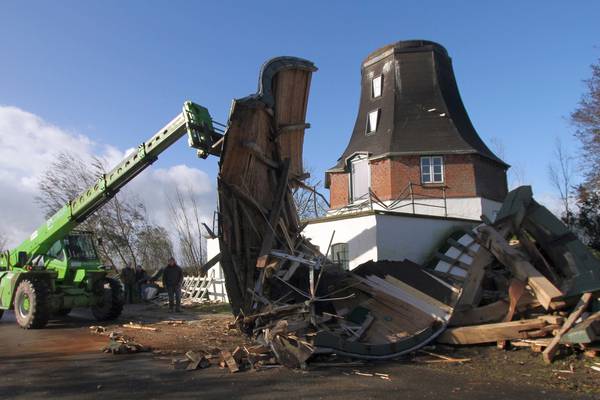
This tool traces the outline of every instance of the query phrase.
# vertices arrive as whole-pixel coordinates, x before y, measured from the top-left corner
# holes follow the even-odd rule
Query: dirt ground
[[[317,363],[331,360],[319,360],[305,371],[274,368],[232,374],[213,363],[209,369],[191,371],[173,370],[171,359],[191,350],[209,354],[247,343],[245,338],[228,327],[233,318],[223,306],[205,306],[175,314],[167,313],[165,309],[154,305],[136,305],[127,307],[121,319],[117,323],[105,326],[109,330],[117,330],[152,348],[154,352],[120,355],[111,355],[100,351],[108,342],[107,336],[90,333],[89,325],[98,325],[87,312],[75,312],[65,320],[53,321],[47,329],[25,331],[15,326],[13,313],[6,313],[0,324],[0,333],[4,339],[0,343],[0,398],[96,398],[111,399],[128,398],[133,394],[150,398],[222,398],[237,397],[266,399],[327,398],[359,399],[396,397],[400,395],[407,399],[500,399],[511,398],[534,399],[592,399],[600,397],[600,373],[586,367],[593,361],[572,356],[560,359],[551,366],[544,365],[540,355],[526,350],[510,351],[498,350],[493,346],[456,348],[445,346],[427,347],[428,351],[457,358],[471,358],[469,363],[423,363],[412,359],[356,364],[344,367],[322,367]],[[158,329],[154,331],[123,328],[129,321]],[[389,380],[380,379],[375,373],[388,374]],[[169,319],[185,321],[174,325],[166,323]],[[435,358],[418,356],[421,361]]]

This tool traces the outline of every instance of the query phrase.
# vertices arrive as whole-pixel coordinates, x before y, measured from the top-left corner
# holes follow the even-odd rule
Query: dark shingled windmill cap
[[[368,153],[370,159],[407,155],[476,154],[506,169],[510,167],[492,152],[481,139],[471,122],[461,99],[450,58],[446,49],[440,44],[425,40],[410,40],[397,42],[383,47],[371,53],[363,62],[361,68],[361,96],[358,114],[350,142],[335,166],[327,172],[340,172],[346,170],[347,160],[357,153]],[[375,132],[366,132],[368,114],[375,110],[380,110]],[[382,75],[382,95],[374,99],[372,92],[372,78]]]

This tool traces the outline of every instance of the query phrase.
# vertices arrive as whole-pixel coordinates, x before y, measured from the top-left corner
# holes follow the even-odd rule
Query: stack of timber
[[[440,343],[462,345],[496,342],[501,349],[510,344],[520,347],[529,346],[535,351],[542,351],[545,362],[550,363],[562,348],[586,350],[600,339],[600,260],[555,216],[534,200],[530,186],[522,186],[509,193],[494,223],[487,221],[458,239],[448,239],[448,251],[438,253],[432,272],[449,283],[461,288],[461,295],[447,330],[437,339]]]
[[[291,367],[303,367],[314,354],[333,353],[368,359],[391,358],[417,349],[441,334],[451,317],[461,291],[414,263],[369,264],[351,273],[327,258],[328,248],[324,255],[301,235],[303,226],[299,220],[292,195],[292,189],[303,185],[302,151],[304,130],[309,126],[305,120],[311,74],[317,69],[310,61],[289,57],[280,57],[269,61],[262,66],[257,93],[233,102],[221,154],[218,182],[219,204],[219,239],[222,266],[229,298],[239,328],[271,351],[280,364]],[[382,268],[398,272],[386,273]]]

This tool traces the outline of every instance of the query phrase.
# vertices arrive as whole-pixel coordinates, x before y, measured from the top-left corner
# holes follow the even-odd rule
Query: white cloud
[[[32,231],[44,221],[43,214],[34,202],[39,179],[60,151],[68,150],[77,154],[85,160],[97,156],[105,160],[108,166],[116,165],[123,157],[135,149],[120,150],[113,146],[96,143],[84,135],[67,131],[48,122],[36,115],[12,106],[0,106],[0,218],[0,232],[8,236],[9,246],[14,246],[29,235]],[[216,204],[216,197],[213,184],[209,176],[201,170],[183,165],[178,165],[165,169],[151,167],[133,180],[124,190],[126,195],[134,195],[145,203],[151,220],[169,229],[169,214],[165,193],[173,193],[177,187],[182,191],[191,190],[197,200],[204,220],[210,221]]]

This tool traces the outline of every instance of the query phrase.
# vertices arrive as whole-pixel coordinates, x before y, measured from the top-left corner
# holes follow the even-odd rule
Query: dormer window
[[[374,133],[377,129],[380,112],[380,108],[376,110],[372,111],[368,113],[366,132],[367,134]]]
[[[377,98],[381,96],[382,94],[382,83],[383,77],[382,75],[378,75],[372,79],[372,96],[373,98]]]

